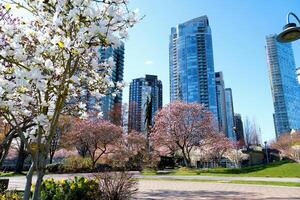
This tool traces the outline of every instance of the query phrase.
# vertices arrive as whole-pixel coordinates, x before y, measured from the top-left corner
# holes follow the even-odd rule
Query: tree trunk
[[[191,165],[190,158],[189,160],[184,150],[182,150],[184,160],[186,167],[190,168],[191,166]]]
[[[34,163],[32,163],[30,168],[26,176],[26,184],[24,194],[24,200],[29,200],[30,198],[30,194],[31,190],[32,180],[34,169]]]
[[[32,200],[40,200],[41,185],[43,180],[44,175],[44,171],[42,170],[37,170],[37,179],[34,192]]]
[[[50,153],[49,158],[49,164],[52,164],[53,162],[54,153]]]
[[[16,165],[15,170],[16,173],[22,173],[23,168],[25,159],[26,159],[27,155],[27,153],[25,149],[25,145],[23,141],[21,140],[19,151],[19,152]]]
[[[14,134],[15,133],[10,133],[10,135],[5,138],[0,145],[0,165],[1,167],[7,155],[13,139],[15,137]]]

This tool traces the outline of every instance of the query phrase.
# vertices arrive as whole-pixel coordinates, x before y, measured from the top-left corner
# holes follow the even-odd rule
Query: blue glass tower
[[[273,114],[275,127],[277,137],[284,133],[289,132],[293,129],[298,130],[300,129],[300,86],[298,82],[297,83],[296,66],[295,61],[291,44],[287,43],[279,43],[276,39],[276,35],[271,35],[266,37],[266,47],[267,59],[269,70],[269,75],[274,106],[275,113]]]
[[[234,121],[234,112],[233,101],[232,92],[231,88],[227,88],[225,89],[225,93],[226,111],[227,129],[227,137],[232,140],[236,140],[236,136],[234,132],[233,127],[235,126]]]
[[[169,50],[170,90],[170,101],[181,100],[188,103],[196,102],[205,105],[214,115],[217,121],[217,107],[216,88],[213,55],[212,37],[208,19],[207,16],[203,16],[191,20],[172,28],[170,37]]]
[[[130,83],[129,94],[129,101],[128,124],[128,129],[130,133],[133,130],[140,132],[145,133],[146,129],[145,118],[146,120],[146,110],[147,102],[151,97],[152,103],[152,114],[151,112],[152,120],[152,126],[154,123],[154,118],[155,114],[158,110],[162,108],[163,101],[162,94],[162,83],[157,76],[153,75],[146,75],[146,78],[139,78],[135,79]]]

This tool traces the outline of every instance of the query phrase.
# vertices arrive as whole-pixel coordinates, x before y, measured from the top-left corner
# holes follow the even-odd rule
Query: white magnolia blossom
[[[87,118],[86,109],[87,105],[82,97],[87,94],[93,94],[98,101],[113,88],[120,90],[124,83],[113,84],[109,78],[115,63],[112,57],[99,63],[98,52],[99,47],[116,48],[121,44],[121,40],[128,37],[128,29],[138,22],[137,11],[130,11],[127,6],[127,0],[51,0],[47,1],[33,0],[7,0],[11,4],[20,9],[29,11],[31,19],[17,18],[10,14],[4,16],[5,8],[0,8],[0,102],[1,118],[12,125],[22,123],[26,118],[36,125],[25,134],[30,136],[40,130],[36,127],[42,128],[42,132],[47,136],[52,127],[49,125],[62,113],[80,115]],[[102,109],[99,105],[94,109]]]

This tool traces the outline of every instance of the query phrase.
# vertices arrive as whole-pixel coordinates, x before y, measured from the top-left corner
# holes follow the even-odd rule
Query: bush
[[[0,200],[22,200],[23,198],[22,199],[22,194],[14,191],[7,191],[7,192],[0,194]]]
[[[55,182],[52,178],[44,180],[41,187],[41,200],[96,200],[98,185],[95,180],[90,180],[82,177],[80,178],[75,177],[74,180],[63,180]]]
[[[96,179],[98,180],[99,186],[99,194],[100,199],[111,200],[126,200],[133,199],[135,194],[137,193],[137,183],[136,181],[132,179],[132,175],[129,174],[124,172],[113,172],[111,173],[105,173],[96,175]]]
[[[41,200],[126,200],[133,199],[137,191],[137,182],[131,178],[133,177],[127,173],[121,172],[119,173],[116,172],[112,173],[99,173],[95,175],[96,177],[95,179],[79,178],[75,177],[74,180],[66,180],[54,181],[54,179],[47,179],[43,181],[41,188]]]
[[[52,164],[49,164],[46,166],[46,170],[50,173],[60,173],[64,171],[63,168],[63,164],[61,163],[56,163]]]
[[[90,158],[83,158],[79,156],[70,156],[64,160],[63,167],[63,171],[66,172],[90,172],[92,169],[93,168],[92,161]]]

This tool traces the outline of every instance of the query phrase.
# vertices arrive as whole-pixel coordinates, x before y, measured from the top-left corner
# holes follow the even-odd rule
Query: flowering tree
[[[88,154],[92,160],[94,168],[99,159],[104,155],[114,153],[118,148],[121,144],[123,132],[121,127],[119,127],[107,121],[99,120],[79,120],[69,133],[64,135],[64,141],[67,142],[73,146],[79,146],[86,149]]]
[[[260,128],[257,124],[255,120],[252,120],[252,121],[247,117],[245,120],[244,127],[244,131],[245,135],[246,143],[248,147],[252,145],[257,145],[261,144],[261,133]]]
[[[189,104],[177,101],[169,104],[157,113],[155,117],[155,123],[153,132],[151,134],[151,138],[154,149],[158,150],[163,154],[171,154],[179,151],[182,155],[186,166],[189,167],[191,166],[191,157],[190,155],[192,150],[205,144],[205,139],[210,137],[210,136],[214,131],[213,122],[211,114],[204,106],[195,103]]]
[[[206,139],[206,144],[202,146],[200,150],[202,159],[207,161],[209,160],[213,160],[219,163],[222,158],[227,151],[233,148],[234,148],[234,143],[222,133],[213,133],[215,134],[211,134],[209,138]]]
[[[237,169],[240,165],[240,162],[244,160],[246,160],[250,157],[248,156],[250,155],[243,153],[241,149],[240,150],[232,148],[232,149],[227,150],[224,154],[224,157],[231,161],[233,164],[234,162],[234,164]]]
[[[28,172],[24,198],[28,200],[31,186],[33,171],[37,171],[37,179],[33,196],[34,200],[39,199],[41,182],[44,175],[47,156],[54,136],[59,118],[62,113],[69,113],[87,118],[86,103],[80,97],[88,92],[100,99],[110,87],[115,86],[109,80],[110,70],[113,65],[113,58],[100,63],[97,58],[97,51],[99,47],[116,47],[120,44],[120,40],[127,37],[127,29],[133,26],[137,21],[136,13],[129,10],[127,6],[128,0],[43,0],[8,0],[9,4],[5,4],[6,11],[10,10],[10,6],[29,12],[30,20],[23,18],[17,19],[7,13],[0,18],[0,117],[5,120],[24,142],[32,158],[32,166]]]
[[[300,132],[294,132],[290,133],[287,133],[280,136],[277,141],[270,145],[274,148],[280,151],[281,154],[286,157],[299,163],[300,163]]]

